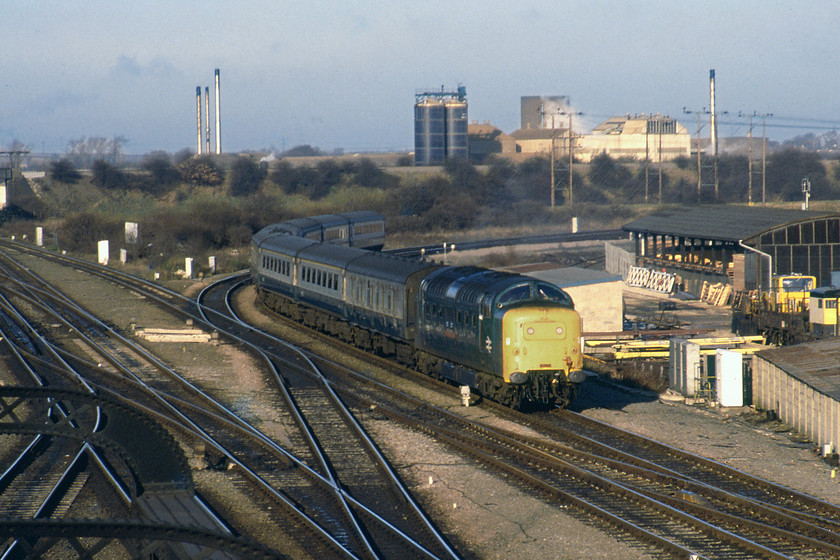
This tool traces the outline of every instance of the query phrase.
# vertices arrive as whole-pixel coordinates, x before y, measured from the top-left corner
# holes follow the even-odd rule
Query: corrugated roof
[[[808,211],[752,206],[709,205],[707,206],[686,206],[663,210],[624,225],[622,229],[629,232],[662,234],[701,239],[709,239],[727,241],[738,241],[749,239],[769,230],[782,226],[830,216],[840,217],[837,213]]]
[[[840,338],[831,338],[823,340],[768,350],[759,351],[756,355],[775,365],[789,374],[818,391],[840,401]]]

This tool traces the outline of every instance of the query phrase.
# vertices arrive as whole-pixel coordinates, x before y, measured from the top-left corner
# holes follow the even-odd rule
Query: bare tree
[[[68,144],[66,154],[69,159],[73,160],[76,165],[88,167],[95,161],[102,160],[107,162],[113,165],[117,164],[124,145],[128,140],[122,136],[117,136],[110,139],[103,137],[83,137],[71,140]]]

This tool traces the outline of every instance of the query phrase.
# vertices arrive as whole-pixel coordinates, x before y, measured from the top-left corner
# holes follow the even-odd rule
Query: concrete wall
[[[617,241],[619,242],[604,241],[605,253],[605,270],[610,273],[620,275],[624,281],[628,278],[630,268],[635,266],[635,258],[633,245],[632,241]]]
[[[820,447],[830,443],[836,450],[840,442],[840,402],[816,390],[760,356],[756,355],[753,362],[752,388],[754,405],[761,409],[775,411],[781,421],[791,426],[797,431],[806,435]]]
[[[620,277],[603,271],[584,269],[574,267],[531,270],[526,267],[511,267],[510,270],[554,284],[568,293],[573,299],[576,311],[581,315],[584,332],[622,331],[623,326],[624,305],[623,298],[623,282]]]
[[[623,326],[623,284],[619,281],[601,283],[576,286],[564,286],[563,288],[572,298],[575,304],[575,308],[581,316],[584,332],[621,331]]]

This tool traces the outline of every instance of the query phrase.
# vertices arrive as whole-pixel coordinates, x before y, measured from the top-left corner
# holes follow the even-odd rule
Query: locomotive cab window
[[[554,301],[566,304],[572,304],[571,299],[566,292],[552,285],[546,284],[537,284],[537,298]]]
[[[528,300],[531,296],[531,288],[529,284],[525,284],[511,287],[500,295],[498,299],[498,306],[500,307],[521,301]]]

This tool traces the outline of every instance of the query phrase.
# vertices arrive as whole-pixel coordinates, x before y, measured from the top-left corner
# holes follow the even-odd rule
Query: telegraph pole
[[[568,137],[569,159],[569,189],[568,204],[570,207],[573,203],[573,140],[572,121],[573,115],[580,115],[584,114],[580,112],[558,111],[557,114],[562,115],[567,115],[569,120],[568,127]]]
[[[552,113],[552,130],[551,141],[550,170],[550,179],[551,183],[550,196],[550,204],[551,208],[555,208],[556,191],[555,168],[555,146],[556,130],[554,116]]]
[[[696,146],[697,152],[697,202],[701,202],[702,176],[701,151],[701,138],[700,134],[703,127],[701,123],[701,115],[704,115],[708,113],[705,108],[701,111],[691,111],[684,107],[682,112],[685,114],[695,114],[697,118]]]
[[[645,180],[644,203],[647,204],[648,202],[649,180],[649,140],[650,116],[646,116],[645,137],[646,141],[645,150]]]
[[[556,201],[556,190],[555,167],[555,142],[556,136],[555,113],[552,113],[552,128],[550,154],[550,207],[554,209]],[[541,117],[541,124],[542,128],[545,128],[545,113],[544,106],[542,103],[538,111]],[[561,114],[558,109],[557,114]]]
[[[748,144],[749,142],[748,151],[748,193],[747,191],[748,205],[751,206],[752,204],[752,137],[753,119],[753,115],[750,115],[749,119],[748,138]]]
[[[762,204],[766,203],[765,193],[766,195],[766,133],[765,122],[767,117],[773,116],[773,113],[765,113],[760,115],[762,118]]]
[[[661,206],[662,202],[662,131],[663,123],[661,117],[658,120],[658,202]]]

